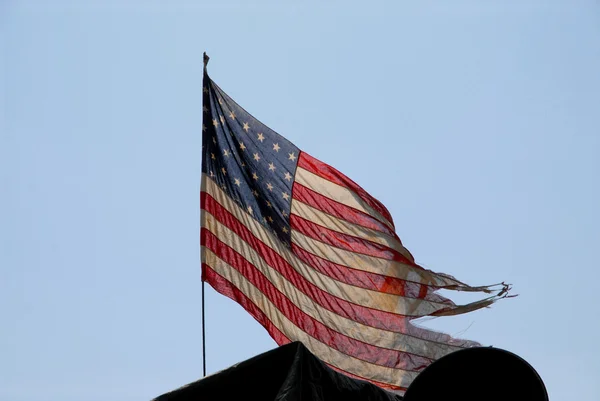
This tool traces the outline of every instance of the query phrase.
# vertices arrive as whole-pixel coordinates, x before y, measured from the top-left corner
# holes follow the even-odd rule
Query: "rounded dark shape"
[[[479,347],[460,350],[447,355],[435,361],[421,372],[411,383],[404,396],[404,401],[444,401],[449,400],[472,401],[548,401],[548,395],[544,384],[540,377],[533,367],[522,358],[508,351],[490,347]]]

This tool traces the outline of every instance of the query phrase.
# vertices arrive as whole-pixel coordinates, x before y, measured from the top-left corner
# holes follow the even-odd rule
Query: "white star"
[[[228,157],[230,155],[228,150],[226,149],[225,148],[224,152],[223,152],[225,157]]]
[[[273,171],[274,172],[276,168],[274,164],[273,163],[269,163],[269,170]]]
[[[267,200],[266,204],[270,209],[272,206],[272,205],[269,200],[268,202]]]
[[[258,153],[254,153],[254,158],[253,156],[254,160],[259,161],[260,159],[260,157]]]
[[[241,166],[243,167],[247,167],[246,166],[245,162],[241,162]]]
[[[267,187],[271,192],[273,188],[273,185],[270,183],[267,183]]]
[[[287,217],[288,215],[288,213],[286,211],[282,211],[282,213],[283,217]]]
[[[244,123],[243,126],[243,128],[247,133],[249,129],[249,125],[248,123]]]
[[[284,226],[282,229],[283,233],[287,234],[288,233],[288,229]]]
[[[296,157],[294,152],[290,153],[289,154],[289,160],[295,161]]]
[[[269,223],[270,221],[272,223],[274,221],[272,217],[270,216],[268,216]]]
[[[222,169],[221,169],[224,175],[228,174],[227,173],[226,169],[225,168],[224,166]]]
[[[240,141],[239,146],[242,151],[246,149],[246,147],[242,141],[241,143]]]
[[[209,93],[209,91],[207,87],[203,87],[203,92],[205,93]]]
[[[291,177],[292,178],[289,172],[286,172],[284,176],[285,179],[289,181],[291,181]]]
[[[264,135],[261,133],[259,133],[257,137],[258,140],[261,141],[261,144],[264,140]]]
[[[236,116],[234,112],[232,110],[229,114],[229,117],[233,120],[235,120]]]
[[[214,153],[211,153],[211,159],[215,160],[216,158]]]
[[[203,106],[203,112],[206,113],[209,111],[208,108],[205,107],[207,106]]]
[[[217,124],[219,124],[217,119],[213,119],[213,124],[215,127],[219,125]]]
[[[274,149],[277,153],[280,149],[280,145],[279,147],[278,143],[274,143],[276,144],[273,144],[273,151]]]
[[[255,197],[258,197],[259,195],[257,191],[255,190],[252,191],[252,192]]]
[[[263,221],[266,225],[267,221],[267,218],[263,216]]]
[[[253,210],[251,206],[250,207],[249,205],[247,209],[250,214],[254,213],[253,212]]]
[[[203,123],[202,125],[202,130],[204,133],[207,129],[207,128]]]
[[[289,199],[289,195],[285,192],[283,192],[282,195],[283,199],[287,200]]]
[[[210,174],[211,178],[214,178],[215,176],[215,175],[211,169]]]
[[[221,115],[219,117],[222,125],[223,124],[224,126],[225,122],[225,118]]]
[[[223,103],[221,98],[218,98],[218,102],[221,106]]]
[[[252,177],[254,180],[258,180],[259,177],[258,176],[255,172],[252,173]]]
[[[235,178],[234,181],[235,185],[240,186],[240,180],[237,178]]]

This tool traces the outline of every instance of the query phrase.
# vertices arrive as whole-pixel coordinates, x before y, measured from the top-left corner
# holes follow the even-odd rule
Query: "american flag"
[[[236,301],[262,325],[279,345],[298,340],[331,367],[352,377],[364,379],[384,388],[402,393],[419,372],[437,358],[464,347],[479,346],[474,342],[461,340],[411,324],[411,320],[421,317],[459,314],[487,306],[507,294],[508,285],[471,287],[447,275],[433,272],[419,266],[397,236],[392,218],[385,206],[353,181],[334,168],[311,156],[246,112],[210,79],[205,70],[203,82],[203,154],[201,188],[201,211],[202,279],[220,293]],[[458,305],[436,293],[439,288],[489,293],[484,299],[465,305]]]

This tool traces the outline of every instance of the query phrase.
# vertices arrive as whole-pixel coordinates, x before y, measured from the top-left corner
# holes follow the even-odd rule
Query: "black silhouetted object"
[[[507,351],[488,347],[463,349],[447,355],[435,361],[421,372],[410,385],[404,397],[384,390],[370,383],[346,376],[333,370],[313,354],[299,341],[276,348],[155,398],[153,401],[237,401],[241,400],[274,401],[492,401],[548,401],[547,392],[541,379],[534,369],[520,357]]]
[[[471,401],[548,401],[548,395],[544,384],[540,377],[530,364],[520,357],[506,350],[488,347],[480,347],[460,350],[447,355],[435,361],[423,370],[411,383],[404,396],[404,401],[444,401],[448,400]]]
[[[294,342],[266,352],[202,379],[157,397],[152,401],[354,401],[402,401],[402,397],[386,391],[370,383],[349,377],[333,370],[313,354],[300,342]]]

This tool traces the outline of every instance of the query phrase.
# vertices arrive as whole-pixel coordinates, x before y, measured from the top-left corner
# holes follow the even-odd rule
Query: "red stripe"
[[[425,298],[427,295],[429,291],[429,287],[425,285],[421,285],[421,287],[419,293],[419,298]]]
[[[373,217],[363,212],[328,198],[301,184],[294,182],[293,186],[292,197],[294,199],[311,206],[330,215],[364,227],[382,232],[399,240],[393,230]]]
[[[338,298],[322,290],[309,282],[294,269],[286,260],[256,237],[242,224],[208,194],[202,193],[205,198],[205,209],[219,221],[233,231],[259,253],[269,266],[273,267],[297,288],[324,308],[344,317],[375,328],[401,333],[406,333],[416,327],[408,324],[407,316],[378,310],[355,304]]]
[[[347,188],[361,197],[361,199],[378,212],[393,225],[393,220],[390,213],[383,204],[368,193],[356,183],[336,169],[303,152],[301,152],[298,158],[298,166],[315,174],[327,180]]]
[[[267,298],[275,305],[278,310],[300,329],[312,337],[329,346],[341,352],[367,362],[386,367],[414,371],[420,371],[433,360],[405,352],[375,346],[346,336],[329,328],[322,323],[314,319],[299,308],[271,283],[267,277],[235,250],[219,240],[214,234],[205,229],[206,233],[203,237],[203,245],[213,251],[217,256],[235,269],[257,288]]]
[[[238,303],[254,317],[268,332],[278,345],[284,345],[291,342],[281,331],[274,326],[266,316],[250,299],[231,283],[214,271],[207,264],[202,264],[203,276],[208,283],[218,292],[228,297]],[[330,368],[347,376],[361,380],[365,380],[383,388],[406,391],[406,388],[391,385],[387,383],[383,383],[367,379],[350,373],[329,364],[324,363]]]
[[[210,284],[216,291],[230,298],[239,304],[255,318],[267,331],[279,346],[292,342],[268,319],[261,309],[256,306],[251,300],[230,282],[210,268],[208,265],[203,263],[202,266],[202,274],[203,280]]]
[[[397,278],[360,270],[337,264],[328,260],[313,254],[300,247],[292,243],[292,250],[296,256],[319,272],[341,282],[358,287],[409,298],[418,298],[433,302],[444,303],[453,306],[454,302],[433,292],[428,292],[423,298],[420,293],[423,285]]]
[[[398,252],[384,245],[361,238],[338,232],[312,222],[306,219],[293,214],[290,217],[291,228],[313,239],[341,249],[370,256],[397,262],[411,266],[418,269],[422,268],[406,258]]]

